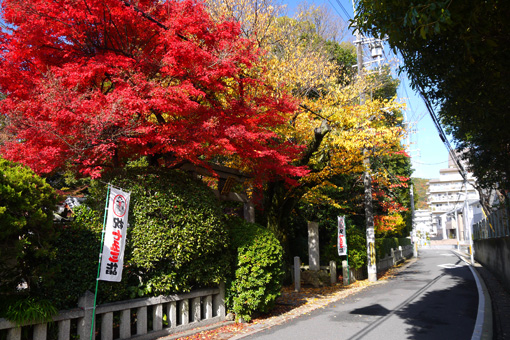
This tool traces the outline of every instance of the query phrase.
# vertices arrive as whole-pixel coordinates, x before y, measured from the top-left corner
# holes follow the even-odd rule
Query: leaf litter
[[[231,323],[212,330],[208,330],[196,333],[195,334],[178,338],[184,340],[226,340],[239,335],[252,332],[257,329],[268,328],[282,323],[302,315],[307,314],[319,308],[324,308],[331,303],[338,301],[349,296],[357,293],[366,288],[374,285],[381,284],[394,277],[402,266],[401,264],[382,273],[378,274],[378,281],[372,283],[366,279],[357,281],[347,286],[342,285],[343,279],[340,275],[338,284],[316,288],[312,287],[302,287],[300,291],[296,292],[293,285],[282,288],[281,296],[277,298],[275,307],[267,314],[255,316],[250,323]]]

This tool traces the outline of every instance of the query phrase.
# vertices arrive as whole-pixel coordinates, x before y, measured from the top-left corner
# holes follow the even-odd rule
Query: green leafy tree
[[[43,284],[49,284],[53,279],[54,270],[48,266],[48,262],[54,255],[51,244],[56,235],[53,224],[53,212],[57,203],[57,196],[55,192],[45,181],[28,168],[19,164],[0,158],[0,300],[5,301],[15,299],[16,295],[37,294]]]
[[[504,190],[510,189],[510,163],[507,158],[510,153],[510,136],[506,127],[502,122],[508,121],[510,98],[507,94],[510,89],[508,60],[510,56],[510,27],[507,23],[510,15],[510,2],[498,0],[483,1],[479,0],[454,1],[420,0],[411,2],[400,0],[358,0],[355,24],[366,34],[377,36],[387,36],[391,47],[399,51],[404,62],[403,69],[409,74],[413,86],[440,108],[439,118],[456,140],[457,148],[465,150],[464,156],[482,188],[498,187]]]

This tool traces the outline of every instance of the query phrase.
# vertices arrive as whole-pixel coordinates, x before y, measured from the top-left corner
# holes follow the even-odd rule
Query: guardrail
[[[95,325],[94,333],[102,340],[135,338],[140,339],[154,339],[165,335],[219,322],[225,320],[225,306],[224,302],[225,290],[223,283],[217,288],[200,289],[189,293],[177,294],[115,302],[96,306]],[[45,340],[49,339],[68,340],[78,337],[83,340],[90,338],[93,315],[94,294],[88,292],[78,301],[79,308],[60,312],[50,323],[26,324],[18,327],[12,322],[0,317],[0,332],[7,332],[6,340],[21,340],[22,333],[28,333],[33,340]],[[48,329],[56,326],[56,331],[49,333]]]

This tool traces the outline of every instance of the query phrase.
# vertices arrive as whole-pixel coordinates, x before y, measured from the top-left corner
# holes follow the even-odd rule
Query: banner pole
[[[93,312],[91,325],[90,340],[93,340],[94,326],[96,314],[96,305],[98,289],[98,285],[101,267],[103,247],[104,245],[104,241],[105,227],[108,210],[110,190],[110,184],[108,184],[107,195],[105,205],[105,210],[103,223],[101,237],[101,241],[97,273],[96,282],[94,299],[94,303]]]

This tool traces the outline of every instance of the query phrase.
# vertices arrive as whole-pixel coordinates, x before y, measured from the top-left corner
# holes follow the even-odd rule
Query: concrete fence
[[[477,262],[481,264],[487,269],[503,283],[506,288],[510,287],[510,226],[508,212],[506,209],[499,209],[477,223],[473,224],[473,241],[474,257]]]
[[[494,211],[488,216],[477,223],[473,224],[473,239],[476,240],[490,239],[493,238],[506,237],[510,236],[510,226],[508,214],[505,209],[499,209],[501,210]]]
[[[108,340],[116,338],[125,339],[131,338],[138,339],[152,339],[174,333],[218,322],[225,320],[225,307],[224,300],[225,292],[224,283],[217,288],[201,289],[188,293],[130,300],[111,303],[96,306],[95,328],[101,340]],[[29,324],[18,327],[13,323],[0,317],[0,332],[7,332],[7,340],[20,340],[24,328],[30,331],[33,340],[43,340],[54,338],[59,340],[80,339],[89,339],[93,319],[94,295],[88,291],[79,301],[79,308],[60,312],[51,323]],[[57,336],[49,336],[48,327],[57,327]]]

